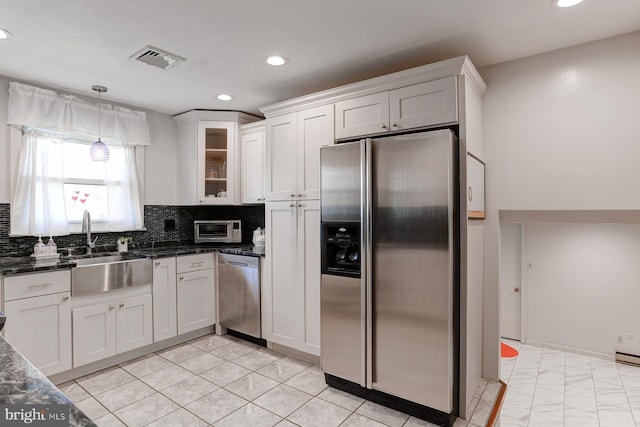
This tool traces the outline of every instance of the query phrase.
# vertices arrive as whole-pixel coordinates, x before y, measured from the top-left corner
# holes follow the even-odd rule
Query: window
[[[88,161],[90,144],[65,140],[63,144],[63,170],[64,192],[67,220],[73,229],[73,223],[81,222],[85,208],[91,213],[92,222],[100,222],[105,223],[109,219],[106,171],[106,163]],[[112,156],[110,160],[119,163],[123,163],[122,158],[116,159]]]
[[[12,180],[13,196],[11,211],[11,235],[61,235],[80,231],[82,214],[86,208],[92,213],[93,230],[112,232],[143,229],[141,194],[138,166],[142,172],[143,158],[136,160],[136,153],[143,154],[142,146],[151,145],[146,113],[108,104],[102,106],[73,96],[10,81],[7,124],[11,125]],[[88,152],[92,140],[101,133],[101,122],[104,142],[109,145],[110,157],[108,162],[99,164],[91,161]]]
[[[110,157],[108,162],[93,162],[89,155],[91,142],[61,137],[42,131],[30,129],[26,131],[22,138],[17,164],[16,185],[12,209],[11,235],[59,235],[81,232],[83,214],[86,209],[91,213],[92,231],[101,232],[112,232],[144,229],[140,186],[138,178],[135,147],[109,144]]]

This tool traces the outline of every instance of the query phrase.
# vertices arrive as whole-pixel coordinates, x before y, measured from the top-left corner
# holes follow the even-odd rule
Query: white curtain
[[[109,231],[121,231],[142,229],[144,225],[141,203],[141,194],[135,159],[135,148],[131,146],[110,146],[111,158],[106,164],[108,204],[109,217],[108,224]]]
[[[64,198],[63,163],[62,141],[52,136],[33,131],[24,134],[20,148],[15,192],[11,209],[11,235],[29,235],[40,236],[69,234]]]
[[[53,91],[14,82],[9,82],[9,103],[7,124],[17,126],[24,126],[52,131],[61,132],[69,136],[74,134],[94,136],[100,135],[102,140],[107,143],[124,141],[131,145],[150,145],[150,141],[146,113],[115,106],[102,102],[100,109],[101,124],[99,133],[98,120],[98,102],[88,102],[71,95],[60,95]]]

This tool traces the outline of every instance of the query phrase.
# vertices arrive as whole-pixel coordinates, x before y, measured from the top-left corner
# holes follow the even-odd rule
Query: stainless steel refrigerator
[[[448,425],[454,420],[457,406],[459,313],[458,294],[459,273],[456,266],[459,249],[457,230],[459,221],[458,204],[459,191],[457,138],[450,129],[368,139],[321,148],[321,234],[322,271],[321,284],[321,366],[330,385],[442,425]]]

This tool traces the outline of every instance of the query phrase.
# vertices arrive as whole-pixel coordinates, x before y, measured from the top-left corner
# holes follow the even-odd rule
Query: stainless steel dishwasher
[[[219,319],[221,326],[256,338],[261,338],[261,305],[260,282],[260,258],[256,257],[220,253],[218,257],[218,273]]]

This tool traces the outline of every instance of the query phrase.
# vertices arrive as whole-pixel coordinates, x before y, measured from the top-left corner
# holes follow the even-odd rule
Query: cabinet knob
[[[381,123],[381,128],[383,129],[387,129],[387,125],[383,123],[382,125]]]
[[[298,207],[302,207],[303,205],[299,203],[295,206]]]
[[[109,306],[109,310],[113,310],[115,308],[114,304],[112,304]]]
[[[292,208],[290,207],[295,207],[295,204],[289,204],[291,205],[288,207]]]
[[[122,308],[125,306],[125,303],[119,303],[119,307]]]
[[[520,288],[516,288],[518,287],[514,288],[514,292],[518,293],[519,291],[520,293]]]
[[[257,201],[263,201],[266,199],[264,198],[258,198]]]
[[[302,198],[304,196],[302,194],[298,194],[297,196],[298,198]]]
[[[296,197],[295,194],[291,194],[290,196],[291,198],[295,198]]]
[[[179,276],[179,280],[182,281],[183,280],[183,276]]]
[[[391,126],[394,127],[398,127],[398,124],[394,122],[393,122]]]
[[[71,297],[67,295],[63,297],[63,301],[68,301],[70,298]]]
[[[158,262],[157,260],[155,263],[155,266],[159,266],[160,264],[159,260]]]

